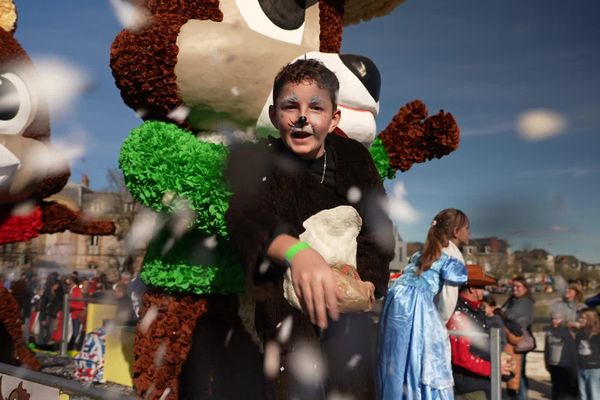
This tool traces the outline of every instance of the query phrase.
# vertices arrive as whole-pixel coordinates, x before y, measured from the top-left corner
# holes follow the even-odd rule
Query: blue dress
[[[380,328],[378,370],[379,398],[384,400],[417,399],[454,399],[450,346],[447,331],[434,303],[434,298],[440,291],[445,282],[454,285],[461,285],[467,282],[467,272],[463,262],[444,253],[433,263],[430,269],[418,276],[416,263],[419,259],[420,252],[413,255],[403,274],[390,288],[385,300],[380,320]]]

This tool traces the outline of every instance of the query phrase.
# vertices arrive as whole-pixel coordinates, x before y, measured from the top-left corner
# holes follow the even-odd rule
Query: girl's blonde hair
[[[587,322],[583,329],[589,336],[593,335],[600,334],[600,318],[598,314],[594,309],[590,308],[586,308],[580,311],[581,315],[585,315]]]
[[[455,230],[469,225],[469,220],[465,213],[458,209],[450,208],[441,211],[436,215],[431,224],[420,259],[419,266],[419,270],[421,273],[426,271],[431,267],[432,263],[440,257],[442,249],[448,246],[450,240],[453,236]]]

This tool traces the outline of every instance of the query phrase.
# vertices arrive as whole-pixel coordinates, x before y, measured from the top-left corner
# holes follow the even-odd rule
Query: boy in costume
[[[247,289],[259,294],[256,306],[256,329],[267,349],[272,346],[280,346],[281,366],[269,381],[267,391],[268,398],[322,398],[333,392],[351,394],[356,398],[374,398],[373,369],[374,331],[368,314],[339,314],[337,302],[338,296],[332,270],[320,254],[298,239],[307,218],[321,211],[343,206],[354,206],[362,220],[362,228],[357,239],[357,269],[361,279],[373,283],[377,298],[385,294],[394,245],[391,222],[382,207],[381,198],[385,196],[384,189],[369,153],[359,142],[333,134],[341,115],[335,104],[339,85],[336,76],[319,61],[301,59],[283,68],[275,78],[272,107],[268,110],[272,123],[279,131],[281,139],[270,138],[257,144],[233,150],[230,158],[229,175],[234,191],[226,217],[232,245],[239,255],[246,272]],[[321,357],[327,360],[327,372],[307,381],[297,362],[305,351],[314,353],[314,362],[318,365]],[[286,265],[290,268],[295,291],[303,305],[303,312],[292,307],[283,296],[283,281]],[[348,192],[355,187],[361,192],[360,200],[349,199]],[[360,360],[352,369],[346,366],[357,355]],[[283,331],[289,327],[288,322],[291,326],[288,339]],[[249,166],[247,160],[254,160]]]

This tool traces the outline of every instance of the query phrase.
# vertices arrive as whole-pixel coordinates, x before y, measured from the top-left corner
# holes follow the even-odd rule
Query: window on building
[[[99,236],[95,235],[92,235],[90,238],[90,246],[98,246],[99,244]]]
[[[93,213],[98,214],[103,212],[104,210],[104,203],[100,200],[93,200],[90,205],[90,211]]]
[[[97,269],[97,264],[94,262],[90,262],[87,264],[87,268],[90,269]]]
[[[126,202],[124,205],[124,211],[127,212],[132,212],[134,208],[134,203],[132,202]]]

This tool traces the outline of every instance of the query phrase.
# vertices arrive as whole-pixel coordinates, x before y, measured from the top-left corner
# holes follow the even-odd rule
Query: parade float
[[[102,235],[114,233],[115,227],[111,221],[90,220],[84,215],[54,201],[44,200],[49,196],[58,192],[65,186],[70,175],[69,165],[59,150],[50,143],[50,125],[48,108],[36,82],[35,68],[26,52],[14,37],[17,23],[17,10],[12,0],[1,0],[0,5],[0,245],[30,240],[43,234],[50,234],[69,230],[74,233],[92,235]],[[0,323],[2,331],[12,340],[12,359],[7,361],[37,370],[41,367],[34,356],[25,346],[21,329],[20,312],[16,302],[8,290],[2,287],[0,291]]]
[[[403,106],[379,134],[374,123],[379,110],[380,76],[375,64],[365,56],[340,54],[344,26],[387,15],[403,1],[314,0],[310,1],[183,0],[138,0],[133,2],[146,17],[144,23],[125,29],[118,34],[111,47],[111,68],[124,102],[145,121],[124,140],[119,161],[128,189],[136,200],[160,214],[162,223],[158,232],[148,246],[141,277],[147,286],[135,341],[134,384],[139,395],[151,399],[204,397],[231,398],[260,396],[262,373],[260,342],[252,331],[252,298],[246,290],[252,284],[231,254],[224,217],[230,193],[223,176],[230,144],[277,134],[268,118],[273,78],[283,65],[302,57],[321,59],[340,79],[339,107],[342,111],[341,123],[334,133],[358,140],[369,148],[382,178],[393,179],[397,170],[406,171],[413,164],[444,156],[458,147],[459,130],[452,116],[444,112],[429,116],[425,105],[417,99]]]

